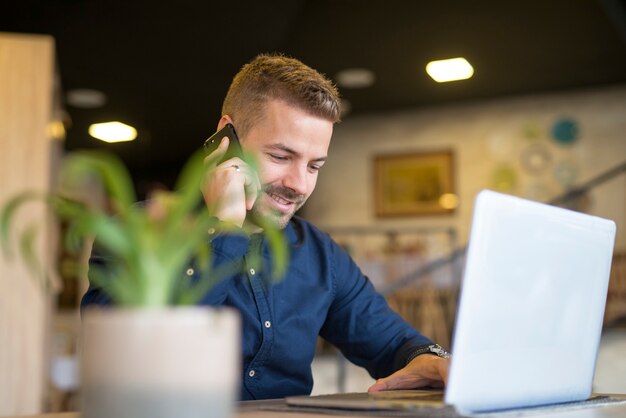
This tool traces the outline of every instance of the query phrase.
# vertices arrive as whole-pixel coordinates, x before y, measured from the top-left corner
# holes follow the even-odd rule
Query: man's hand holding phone
[[[206,141],[205,148],[209,153],[204,161],[208,164],[207,178],[202,189],[205,202],[210,211],[223,222],[230,222],[239,227],[243,226],[248,210],[251,210],[261,189],[260,181],[255,171],[244,161],[240,146],[232,125],[225,127]]]

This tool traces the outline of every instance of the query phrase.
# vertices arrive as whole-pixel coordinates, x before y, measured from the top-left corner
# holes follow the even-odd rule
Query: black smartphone
[[[243,154],[239,140],[233,125],[229,123],[210,137],[205,141],[203,147],[207,155],[213,152],[217,148],[224,137],[229,137],[229,144],[228,149],[226,152],[218,162],[218,164],[231,158],[236,157],[243,158]]]

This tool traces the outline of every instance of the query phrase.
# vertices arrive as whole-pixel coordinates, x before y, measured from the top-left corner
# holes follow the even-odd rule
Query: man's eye
[[[273,159],[277,161],[286,161],[287,159],[287,157],[274,154],[269,154],[269,156]]]
[[[312,171],[318,171],[320,170],[322,166],[321,165],[313,164],[314,165],[310,165],[309,168]]]

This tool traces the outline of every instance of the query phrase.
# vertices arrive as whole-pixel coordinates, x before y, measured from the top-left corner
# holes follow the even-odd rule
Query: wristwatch
[[[407,365],[409,363],[418,356],[424,354],[432,354],[445,359],[450,358],[450,353],[438,344],[433,344],[431,345],[427,345],[421,346],[411,353],[406,362]]]

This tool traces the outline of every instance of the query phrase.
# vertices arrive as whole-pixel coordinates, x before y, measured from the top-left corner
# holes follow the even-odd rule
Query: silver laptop
[[[476,199],[461,294],[452,346],[452,360],[448,382],[443,401],[461,413],[473,413],[570,402],[583,400],[590,397],[604,313],[616,226],[612,221],[486,190],[479,193]],[[323,406],[370,409],[409,408],[415,405],[437,403],[437,393],[420,391],[393,391],[379,394],[343,394],[286,398],[289,405]]]

